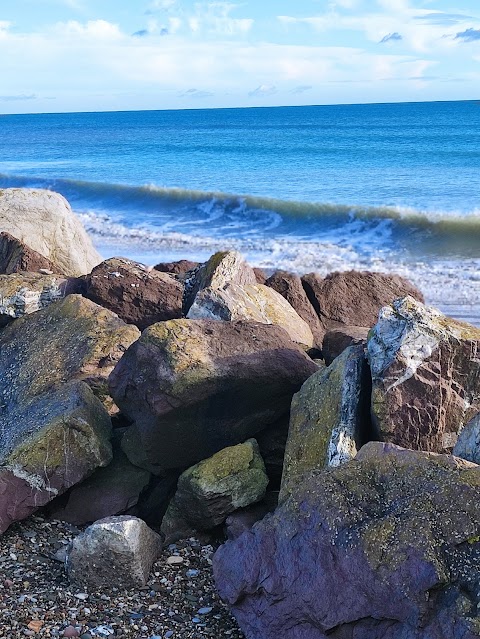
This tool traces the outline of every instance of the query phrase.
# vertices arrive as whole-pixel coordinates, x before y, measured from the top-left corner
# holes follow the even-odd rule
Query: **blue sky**
[[[248,0],[241,2],[198,2],[183,0],[0,0],[0,57],[2,64],[0,91],[0,113],[219,107],[472,99],[480,99],[480,0]]]

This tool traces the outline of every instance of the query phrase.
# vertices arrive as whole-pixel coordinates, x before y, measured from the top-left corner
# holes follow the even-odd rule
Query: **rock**
[[[253,267],[253,269],[255,276],[257,284],[266,284],[268,277],[266,274],[263,270],[263,269],[257,267]]]
[[[165,535],[167,543],[173,541],[175,524],[172,508],[194,529],[208,530],[222,524],[230,513],[261,500],[265,494],[268,483],[265,467],[255,440],[251,439],[244,443],[223,449],[208,459],[202,461],[185,471],[179,478],[176,492],[162,523],[161,532]]]
[[[0,228],[13,236],[56,265],[61,273],[67,276],[78,276],[89,272],[101,261],[101,257],[93,247],[92,243],[81,223],[72,211],[69,204],[60,194],[40,189],[10,188],[0,190]]]
[[[156,271],[178,275],[184,275],[189,272],[197,268],[200,264],[199,262],[195,262],[188,260],[183,259],[175,262],[161,263],[158,264],[153,267]]]
[[[199,266],[191,272],[185,282],[184,312],[187,314],[198,292],[204,288],[220,289],[224,288],[227,284],[235,284],[240,286],[244,286],[250,284],[256,284],[256,279],[254,271],[246,262],[241,254],[235,251],[216,252],[205,264]]]
[[[313,335],[315,347],[321,350],[325,330],[321,323],[315,310],[309,300],[303,287],[301,278],[298,275],[284,271],[277,271],[264,283],[283,296],[295,310],[298,314],[309,326]]]
[[[360,344],[366,346],[369,328],[356,326],[343,326],[345,327],[329,330],[324,337],[322,347],[322,353],[326,365],[329,366],[347,347]]]
[[[141,520],[135,517],[120,516],[107,518],[96,522],[74,539],[68,555],[67,568],[69,579],[75,584],[96,589],[100,588],[108,590],[116,587],[121,589],[145,586],[153,564],[160,554],[162,549],[161,538]]]
[[[456,444],[453,450],[453,454],[456,456],[475,463],[480,464],[480,412],[462,429]]]
[[[70,280],[53,275],[46,275],[35,273],[16,273],[9,275],[0,275],[0,324],[4,324],[11,320],[37,311],[64,297],[71,292],[72,286]]]
[[[315,273],[311,273],[302,277],[302,282],[308,297],[318,315],[325,330],[347,326],[371,327],[376,323],[380,309],[384,306],[391,303],[396,299],[409,295],[422,302],[424,297],[419,290],[406,279],[397,275],[372,272],[349,271],[331,273],[324,278]]]
[[[259,284],[240,286],[231,283],[223,288],[204,288],[197,294],[187,315],[188,319],[212,319],[230,321],[237,321],[241,320],[278,325],[285,329],[292,340],[308,347],[313,347],[313,335],[308,325],[282,296],[272,289]]]
[[[1,436],[0,441],[0,533],[4,532],[12,523],[25,518],[75,484],[86,478],[98,467],[109,463],[112,455],[110,441],[111,424],[108,414],[100,402],[84,382],[73,382],[56,391],[50,391],[38,397],[16,399],[17,405],[8,404],[8,418],[2,417],[0,425]],[[3,392],[3,401],[16,400]]]
[[[383,309],[368,341],[368,355],[373,379],[372,400],[372,412],[381,439],[409,448],[438,452],[451,452],[464,425],[480,411],[480,329],[448,318],[435,309],[427,307],[409,296]]]
[[[137,328],[127,325],[111,312],[78,295],[71,295],[35,313],[23,317],[6,327],[0,334],[0,396],[4,409],[0,414],[0,428],[10,429],[15,425],[10,416],[12,410],[24,406],[26,411],[30,401],[53,388],[72,380],[82,380],[87,382],[103,401],[108,396],[107,377],[124,352],[140,335]]]
[[[285,454],[282,483],[279,500],[283,501],[296,487],[305,472],[342,464],[354,458],[361,446],[369,439],[371,432],[369,409],[370,392],[369,371],[362,346],[353,346],[348,348],[335,360],[331,366],[312,375],[293,398],[291,409],[290,424]]]
[[[150,472],[132,465],[120,448],[115,448],[113,458],[109,465],[97,470],[83,482],[74,486],[69,492],[67,497],[51,504],[49,508],[49,516],[54,519],[65,521],[78,526],[88,524],[103,518],[124,514],[138,504],[140,495],[148,486],[151,477]]]
[[[144,265],[122,258],[111,258],[98,265],[86,279],[85,297],[115,313],[127,323],[135,325],[141,330],[154,323],[171,319],[180,318],[182,314],[182,303],[184,288],[180,281],[171,275],[154,270],[148,270]]]
[[[23,242],[5,232],[0,232],[0,274],[4,274],[8,275],[20,272],[37,272],[43,270],[58,274],[60,273],[60,269],[52,262],[39,253],[32,249]]]
[[[188,467],[228,446],[238,444],[253,436],[288,412],[292,395],[317,368],[300,347],[293,343],[282,328],[270,325],[182,319],[155,324],[144,331],[140,339],[124,355],[110,377],[110,387],[113,398],[123,412],[134,424],[128,430],[123,441],[123,448],[132,462],[157,474],[169,469]]]
[[[229,605],[248,639],[353,639],[472,639],[479,636],[478,594],[480,587],[478,522],[480,517],[480,467],[452,457],[404,450],[388,444],[373,442],[364,447],[356,460],[328,470],[305,475],[290,498],[248,532],[220,547],[214,556],[213,565],[216,583],[221,596]]]
[[[225,523],[227,538],[232,540],[236,539],[242,534],[250,530],[254,524],[261,520],[269,513],[273,512],[276,508],[278,504],[278,493],[272,491],[267,493],[261,501],[242,509],[237,510],[228,516]]]

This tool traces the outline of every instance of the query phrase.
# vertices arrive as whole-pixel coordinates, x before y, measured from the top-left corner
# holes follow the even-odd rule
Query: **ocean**
[[[203,260],[216,250],[232,247],[243,252],[252,264],[271,270],[278,268],[299,272],[363,269],[400,273],[420,286],[429,302],[449,314],[480,325],[480,102],[453,102],[128,112],[15,115],[0,115],[0,188],[19,186],[49,188],[64,195],[81,218],[102,256],[122,255],[148,264],[183,258]]]

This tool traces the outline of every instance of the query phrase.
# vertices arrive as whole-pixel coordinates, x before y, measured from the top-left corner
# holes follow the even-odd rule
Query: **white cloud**
[[[63,35],[74,36],[76,35],[89,37],[102,40],[105,39],[117,39],[122,37],[122,33],[117,25],[104,20],[93,20],[83,24],[77,21],[72,20],[67,22],[61,22],[56,24],[55,29]]]
[[[276,86],[272,85],[268,85],[262,84],[247,94],[251,97],[257,97],[270,96],[276,94],[277,90]]]
[[[168,10],[172,8],[177,4],[177,0],[154,0],[149,4],[148,9],[150,11],[155,11]]]

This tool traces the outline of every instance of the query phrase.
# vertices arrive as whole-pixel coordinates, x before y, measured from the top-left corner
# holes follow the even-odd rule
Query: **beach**
[[[103,257],[121,255],[150,265],[174,259],[206,260],[216,250],[237,249],[252,263],[271,272],[278,268],[301,274],[314,271],[324,274],[351,269],[399,273],[412,280],[424,293],[428,302],[456,318],[479,324],[480,274],[480,110],[476,102],[452,102],[341,106],[28,115],[3,117],[0,123],[0,188],[20,186],[47,188],[60,192],[70,201]]]

